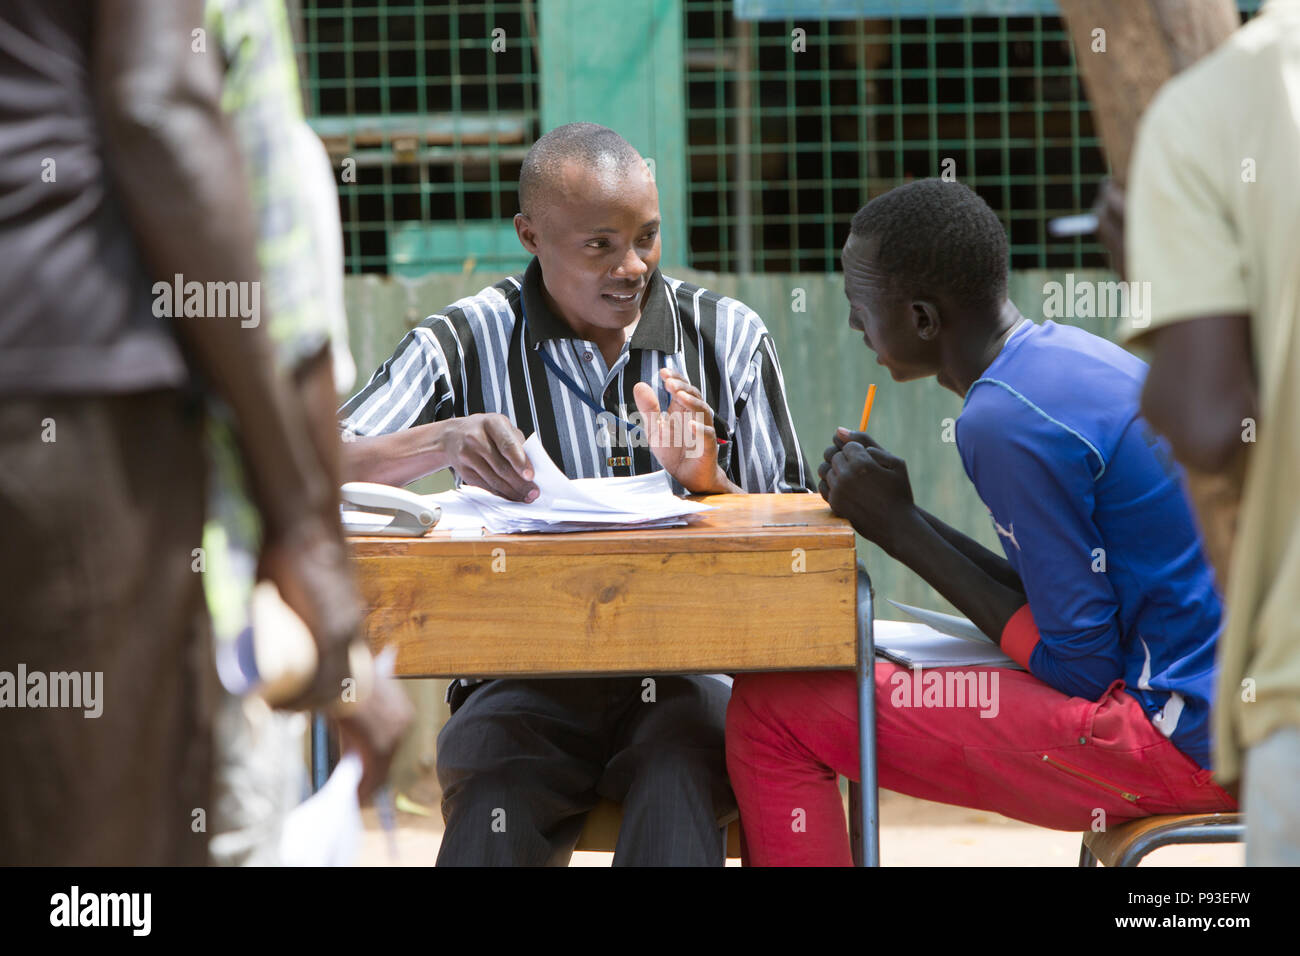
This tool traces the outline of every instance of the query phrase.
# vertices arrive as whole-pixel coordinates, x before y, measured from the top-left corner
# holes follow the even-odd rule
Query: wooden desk
[[[349,540],[359,571],[367,639],[373,652],[387,645],[397,646],[396,674],[408,677],[460,677],[642,675],[812,669],[855,669],[858,683],[861,791],[850,786],[850,828],[856,862],[878,865],[874,682],[868,678],[874,658],[871,583],[856,561],[854,531],[815,494],[705,496],[702,500],[716,507],[686,527],[643,531],[466,537],[435,531],[422,538],[355,537]],[[313,740],[313,762],[319,786],[326,748],[324,722],[317,719]]]
[[[367,638],[373,650],[396,644],[398,675],[482,677],[696,673],[855,667],[855,539],[849,523],[833,515],[820,495],[716,495],[699,499],[715,506],[687,527],[639,531],[455,538],[437,530],[422,538],[352,538],[351,546],[358,565]]]

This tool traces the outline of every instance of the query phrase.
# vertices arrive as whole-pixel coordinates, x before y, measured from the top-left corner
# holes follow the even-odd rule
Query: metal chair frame
[[[1239,813],[1205,814],[1202,819],[1190,821],[1182,818],[1144,831],[1125,843],[1113,865],[1117,867],[1136,867],[1145,856],[1157,849],[1171,845],[1201,845],[1245,842],[1245,825]],[[1081,843],[1079,867],[1095,867],[1100,862],[1087,842],[1092,834],[1085,834]]]

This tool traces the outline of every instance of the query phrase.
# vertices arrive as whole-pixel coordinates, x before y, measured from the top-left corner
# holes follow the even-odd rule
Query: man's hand
[[[667,411],[661,410],[656,390],[649,384],[642,382],[634,385],[634,396],[643,421],[651,451],[667,472],[692,493],[722,493],[740,490],[725,477],[718,465],[718,451],[713,412],[697,388],[668,369],[660,369],[660,375],[672,398]]]
[[[259,577],[268,578],[275,583],[284,601],[306,624],[316,642],[318,661],[315,676],[303,693],[283,706],[290,710],[324,707],[338,701],[343,679],[349,676],[348,647],[360,634],[362,614],[356,588],[348,566],[346,552],[336,528],[330,528],[315,516],[310,516],[284,534],[267,540],[262,550]]]
[[[447,464],[451,465],[464,482],[483,488],[509,500],[531,502],[541,493],[532,482],[534,472],[523,449],[525,437],[505,415],[486,413],[448,420],[440,437]]]
[[[905,463],[885,450],[864,432],[852,432],[842,428],[837,430],[833,445],[825,450],[823,463],[819,468],[819,491],[829,504],[834,513],[849,520],[857,532],[890,553],[894,550],[898,533],[916,511]]]
[[[835,433],[833,446],[826,449],[824,462],[819,468],[819,490],[836,514],[849,520],[857,532],[918,574],[990,637],[998,642],[1008,620],[1027,602],[1021,583],[1008,563],[915,506],[905,463],[885,450],[865,433],[841,428]]]
[[[352,713],[339,719],[340,745],[343,752],[355,749],[361,758],[363,773],[358,789],[359,800],[364,804],[386,780],[393,757],[413,718],[413,711],[404,693],[392,678],[378,678],[369,692],[360,699]]]

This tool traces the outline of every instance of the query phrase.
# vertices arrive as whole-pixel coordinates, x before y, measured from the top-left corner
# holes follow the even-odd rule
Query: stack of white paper
[[[967,667],[990,666],[1024,670],[1022,666],[1009,657],[995,644],[986,640],[975,641],[943,633],[925,624],[909,622],[877,620],[873,625],[873,635],[877,654],[909,667]]]
[[[644,476],[613,478],[568,479],[549,457],[536,433],[526,441],[524,449],[534,470],[534,482],[541,494],[531,503],[513,502],[480,488],[466,485],[458,489],[424,497],[443,510],[437,529],[468,532],[484,527],[489,533],[550,532],[654,528],[685,525],[687,515],[709,510],[713,507],[674,496],[667,473],[661,470]]]
[[[928,625],[935,630],[943,634],[980,644],[997,644],[966,618],[911,606],[889,599],[889,603],[916,620]]]

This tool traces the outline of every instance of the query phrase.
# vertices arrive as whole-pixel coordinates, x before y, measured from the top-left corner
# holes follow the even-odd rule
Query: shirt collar
[[[671,354],[678,351],[679,335],[675,316],[662,275],[657,268],[647,279],[649,290],[642,305],[641,316],[629,345],[630,349],[653,350]],[[522,279],[521,300],[527,315],[527,333],[529,346],[536,350],[542,341],[550,339],[577,339],[576,334],[565,321],[550,310],[542,293],[542,272],[539,260],[534,258],[527,268]]]

